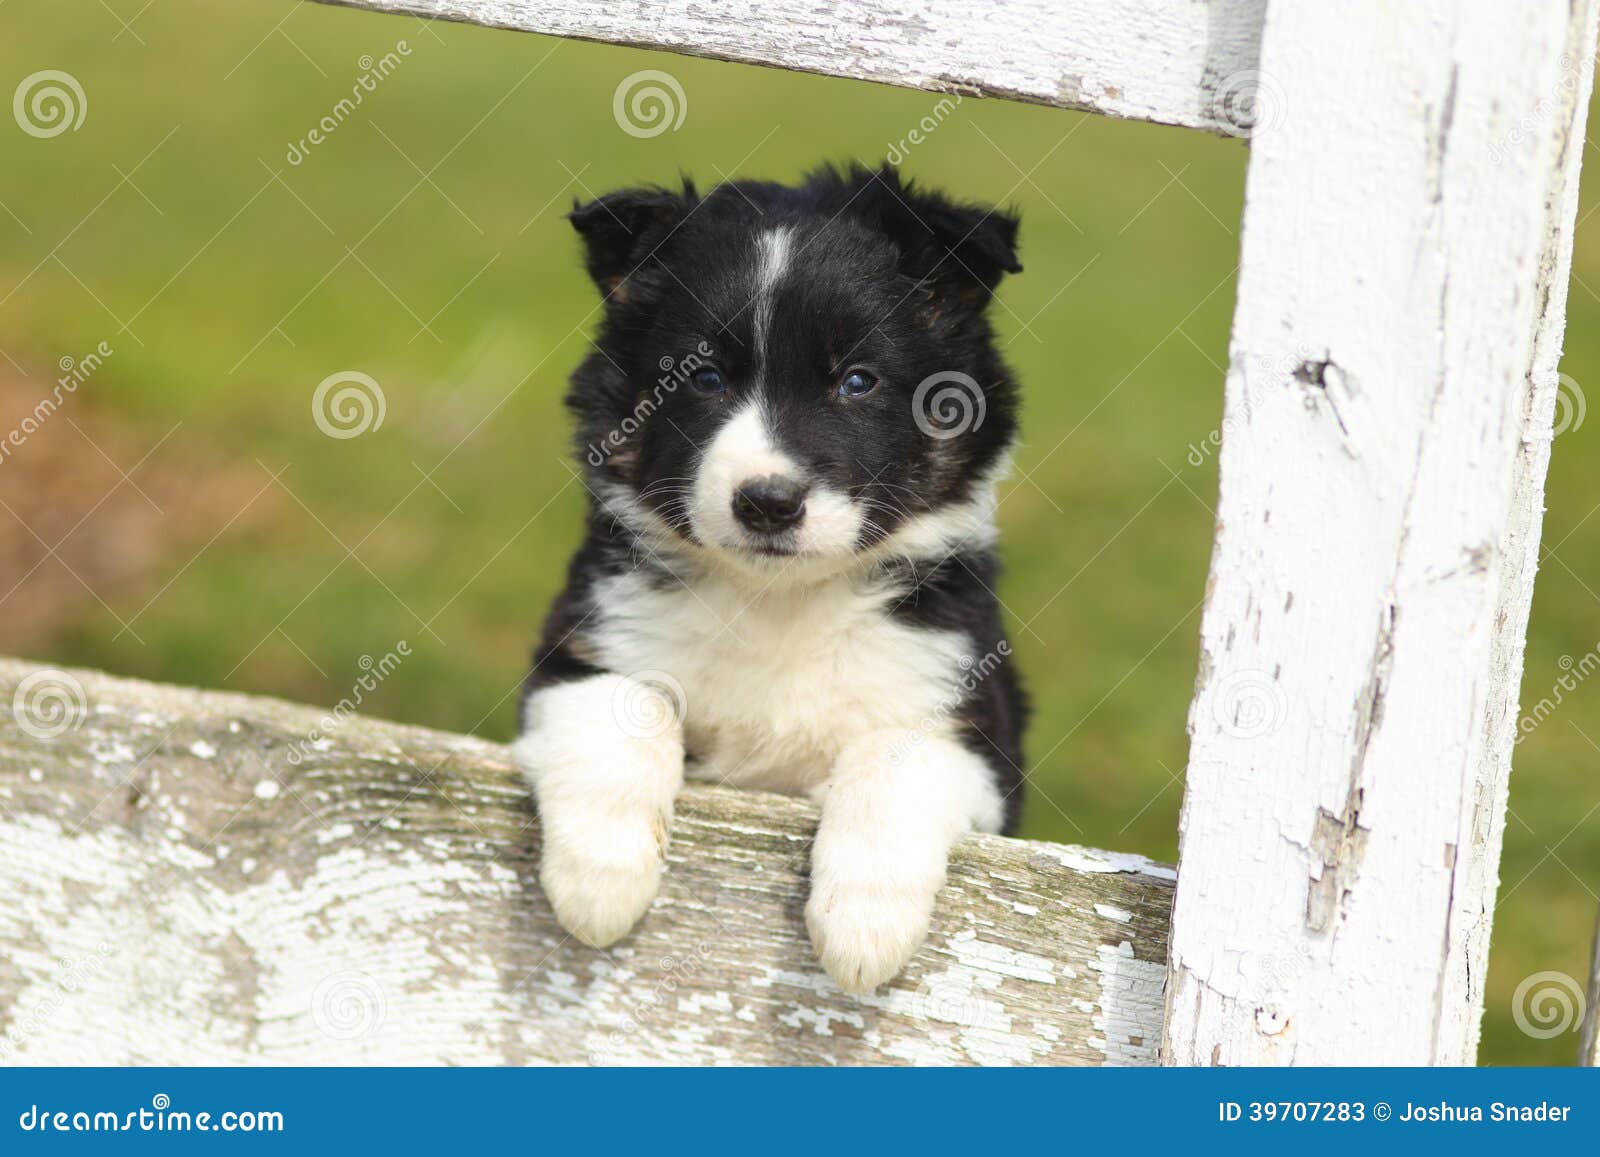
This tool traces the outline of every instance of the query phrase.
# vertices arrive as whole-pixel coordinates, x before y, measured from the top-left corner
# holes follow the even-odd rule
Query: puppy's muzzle
[[[737,488],[732,498],[732,507],[735,518],[746,529],[759,534],[775,534],[794,529],[803,520],[808,487],[796,480],[782,475],[769,475],[746,481]]]

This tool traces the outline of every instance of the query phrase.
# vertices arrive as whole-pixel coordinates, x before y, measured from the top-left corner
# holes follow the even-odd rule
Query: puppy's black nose
[[[807,487],[793,479],[778,474],[749,480],[736,489],[732,502],[734,515],[743,526],[758,533],[775,533],[791,529],[804,518]]]

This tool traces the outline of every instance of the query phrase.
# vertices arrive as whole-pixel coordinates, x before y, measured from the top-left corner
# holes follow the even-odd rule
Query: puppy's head
[[[1014,387],[995,348],[984,310],[1002,275],[1016,271],[1016,217],[911,188],[891,170],[824,171],[795,188],[749,181],[720,186],[701,199],[693,190],[624,190],[577,207],[570,217],[586,245],[587,268],[606,299],[596,349],[574,376],[569,402],[579,418],[579,446],[594,488],[612,515],[748,568],[833,566],[874,551],[906,552],[910,543],[948,537],[1002,462],[1014,434]]]

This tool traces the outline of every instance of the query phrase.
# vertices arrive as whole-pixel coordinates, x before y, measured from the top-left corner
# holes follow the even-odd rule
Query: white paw
[[[667,841],[667,825],[664,816],[652,820],[591,826],[578,825],[568,838],[548,835],[541,857],[540,881],[559,921],[575,938],[592,947],[605,948],[625,936],[642,917],[658,891]]]
[[[866,993],[897,975],[922,943],[929,928],[938,881],[911,887],[823,879],[815,882],[806,910],[806,920],[813,946],[826,971],[843,990],[858,994]]]
[[[647,909],[657,892],[664,861],[673,802],[682,780],[683,747],[676,709],[648,699],[660,694],[636,679],[609,674],[538,689],[527,699],[528,729],[513,746],[513,756],[535,792],[543,836],[540,881],[560,923],[578,939],[594,947],[606,947],[625,936]],[[632,715],[642,694],[648,717],[642,721]]]

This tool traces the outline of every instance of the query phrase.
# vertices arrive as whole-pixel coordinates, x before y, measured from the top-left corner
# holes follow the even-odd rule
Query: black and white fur
[[[1000,277],[1016,270],[1016,218],[912,188],[895,171],[820,171],[796,187],[737,181],[709,192],[626,189],[577,207],[571,215],[606,305],[595,348],[574,374],[569,395],[590,503],[586,535],[548,619],[527,685],[517,757],[536,794],[545,834],[541,881],[559,919],[580,940],[603,947],[626,935],[656,895],[674,802],[684,777],[809,796],[821,806],[806,920],[820,960],[842,988],[864,992],[896,975],[924,937],[951,843],[969,830],[1010,831],[1018,815],[1024,704],[997,609],[993,504],[1015,432],[1015,387],[996,350],[984,311]],[[958,430],[918,385],[957,372],[982,389]]]

